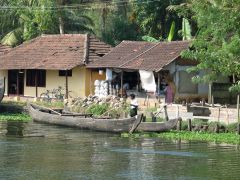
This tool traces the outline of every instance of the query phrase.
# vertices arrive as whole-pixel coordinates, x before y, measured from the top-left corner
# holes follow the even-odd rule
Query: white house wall
[[[8,87],[7,89],[8,85],[7,87],[8,83],[8,78],[7,80],[8,74],[8,70],[0,70],[0,78],[5,78],[3,77],[7,78],[5,80],[5,95],[9,94],[8,93],[7,90],[8,92]]]

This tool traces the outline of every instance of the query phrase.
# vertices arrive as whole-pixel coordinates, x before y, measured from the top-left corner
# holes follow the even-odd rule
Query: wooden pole
[[[93,95],[92,90],[92,71],[91,69],[90,76],[90,94]]]
[[[176,109],[176,118],[179,118],[179,106],[177,104]]]
[[[3,96],[5,94],[6,90],[6,77],[4,77],[4,89]]]
[[[218,123],[220,123],[220,114],[221,108],[219,106],[218,111]]]
[[[160,72],[158,72],[158,92],[157,90],[158,93],[158,97],[160,94]]]
[[[192,131],[192,124],[191,119],[188,119],[188,131]]]
[[[19,71],[17,71],[17,96],[19,96]]]
[[[142,122],[146,122],[146,116],[143,116],[143,118]]]
[[[240,102],[240,94],[238,94],[237,97],[237,110],[238,124],[238,134],[240,134],[240,110],[239,108],[240,104],[239,106]]]
[[[157,119],[151,111],[150,115],[151,115],[152,122],[157,122]]]
[[[38,71],[36,69],[35,72],[35,96],[38,97],[38,73],[37,75]]]
[[[209,88],[208,99],[208,103],[211,104],[212,102],[212,83],[209,83]]]
[[[164,105],[164,110],[166,121],[170,120],[169,119],[167,111],[167,107],[168,106]]]
[[[65,89],[65,99],[68,99],[68,70],[65,70],[65,81],[66,79],[65,86],[66,86]]]
[[[177,130],[180,131],[182,130],[182,119],[181,118],[177,118],[179,119],[178,122],[177,126]]]
[[[121,97],[123,97],[123,69],[121,72]]]

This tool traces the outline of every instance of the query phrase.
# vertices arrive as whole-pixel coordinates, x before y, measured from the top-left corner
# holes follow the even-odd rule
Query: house
[[[96,72],[86,69],[86,64],[97,60],[110,51],[110,46],[102,42],[93,36],[86,34],[65,34],[61,35],[43,35],[22,44],[12,49],[6,53],[0,53],[0,75],[6,77],[6,84],[5,95],[14,96],[39,97],[40,95],[48,90],[52,90],[58,88],[59,86],[63,87],[65,96],[71,95],[72,96],[78,96],[82,97],[88,95],[90,92],[90,79],[100,79],[105,77],[101,76]],[[2,48],[0,47],[0,52]]]
[[[180,99],[195,98],[201,99],[202,98],[207,98],[208,94],[208,85],[204,84],[196,84],[192,83],[191,78],[197,74],[192,73],[188,73],[186,70],[190,67],[198,65],[196,61],[182,59],[180,55],[182,51],[188,49],[190,41],[181,41],[163,42],[155,43],[151,42],[129,41],[124,41],[114,48],[106,55],[102,58],[97,61],[88,64],[86,68],[101,69],[110,69],[118,73],[118,76],[122,77],[121,83],[121,87],[126,83],[130,84],[130,89],[137,90],[139,83],[139,76],[138,71],[141,70],[151,71],[154,72],[156,82],[157,86],[157,92],[160,93],[164,90],[164,86],[166,85],[166,79],[163,79],[167,76],[172,77],[174,82],[176,86],[176,97]],[[124,74],[119,73],[120,72]]]

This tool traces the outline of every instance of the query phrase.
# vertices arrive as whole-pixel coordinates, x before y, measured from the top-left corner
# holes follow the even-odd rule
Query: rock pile
[[[65,106],[69,111],[78,112],[82,112],[86,110],[88,108],[93,105],[97,105],[97,104],[101,105],[106,104],[108,105],[109,109],[117,108],[121,108],[125,102],[122,98],[116,97],[118,96],[109,95],[105,97],[91,96],[90,94],[90,96],[83,98],[78,97],[78,98],[69,99],[65,104]]]

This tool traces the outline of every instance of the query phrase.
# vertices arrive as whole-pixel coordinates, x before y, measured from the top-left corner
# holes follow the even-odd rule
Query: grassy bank
[[[121,134],[121,137],[136,138],[161,138],[174,139],[191,140],[206,141],[220,143],[236,144],[240,144],[240,135],[238,135],[234,133],[219,133],[199,132],[179,131],[169,131],[171,132],[157,133],[137,133],[131,134],[125,133]]]

